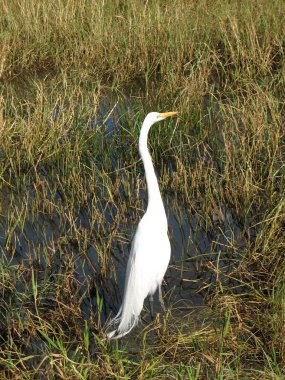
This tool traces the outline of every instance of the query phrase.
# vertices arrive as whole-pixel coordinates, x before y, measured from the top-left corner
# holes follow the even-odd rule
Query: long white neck
[[[139,150],[144,166],[146,177],[147,186],[148,194],[148,207],[147,211],[151,211],[157,214],[162,214],[165,218],[165,223],[167,224],[165,212],[164,207],[160,193],[157,179],[155,173],[152,161],[147,145],[148,132],[153,123],[151,123],[147,120],[145,120],[142,126],[140,134],[139,143]]]

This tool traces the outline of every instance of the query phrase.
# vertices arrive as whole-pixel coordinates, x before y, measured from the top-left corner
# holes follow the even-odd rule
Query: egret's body
[[[160,193],[157,180],[151,158],[147,146],[147,139],[149,130],[152,125],[157,122],[177,113],[174,112],[160,113],[152,112],[146,116],[141,129],[139,143],[139,149],[145,169],[148,193],[148,206],[145,214],[139,223],[132,244],[126,272],[124,295],[121,307],[116,317],[108,325],[107,330],[116,325],[115,329],[107,334],[108,338],[119,338],[127,334],[137,324],[146,296],[152,296],[159,289],[160,300],[162,304],[161,288],[161,284],[169,263],[170,257],[170,244],[167,232],[167,220],[163,203]]]

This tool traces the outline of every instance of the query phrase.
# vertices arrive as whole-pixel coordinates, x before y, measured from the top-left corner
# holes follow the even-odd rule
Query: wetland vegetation
[[[3,0],[0,5],[0,257],[0,378],[6,379],[284,379],[285,375],[285,145],[284,78],[285,74],[284,45],[285,6],[283,0],[259,1],[192,0],[128,1],[81,0],[31,1]],[[110,313],[115,314],[120,304],[124,270],[134,229],[143,213],[147,199],[143,168],[138,152],[138,135],[144,116],[151,111],[179,111],[179,118],[152,128],[149,143],[169,221],[172,258],[164,287],[167,312],[150,321],[147,302],[142,322],[132,335],[112,343],[103,339],[103,326]]]

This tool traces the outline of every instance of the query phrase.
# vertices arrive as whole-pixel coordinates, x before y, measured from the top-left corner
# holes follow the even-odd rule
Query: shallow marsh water
[[[73,265],[73,274],[79,285],[80,309],[88,320],[93,313],[102,325],[108,317],[116,313],[120,305],[124,286],[125,270],[132,238],[139,219],[146,208],[147,200],[147,193],[141,189],[140,195],[143,199],[143,208],[126,221],[120,222],[119,235],[114,236],[107,254],[112,256],[113,265],[107,265],[109,274],[103,273],[100,260],[96,248],[92,243],[92,239],[88,239],[80,246],[70,238],[69,230],[73,229],[96,235],[102,222],[112,225],[115,217],[118,217],[116,207],[104,205],[103,196],[96,206],[102,212],[101,221],[91,222],[88,206],[77,211],[75,218],[72,222],[62,220],[62,215],[68,215],[65,205],[59,190],[52,198],[48,190],[46,195],[54,210],[50,214],[42,212],[34,214],[32,210],[37,197],[36,192],[31,186],[24,195],[12,195],[8,192],[3,191],[1,202],[2,215],[0,226],[0,240],[1,258],[4,265],[27,268],[27,274],[32,267],[35,272],[37,285],[39,289],[48,278],[51,282],[59,274],[64,272],[66,265]],[[197,202],[193,199],[191,204],[181,203],[175,195],[163,195],[168,220],[172,254],[170,265],[163,285],[166,303],[172,310],[173,314],[183,318],[183,312],[203,307],[206,294],[218,280],[238,263],[239,255],[237,251],[244,243],[244,236],[225,204],[212,215],[212,226],[207,225]],[[129,109],[129,102],[124,99],[124,103],[106,98],[101,101],[100,116],[97,121],[92,117],[82,124],[83,129],[94,129],[104,124],[106,143],[119,126],[121,114]],[[43,307],[53,307],[53,295],[51,290],[42,301]],[[56,105],[51,116],[53,120],[60,119],[63,111]],[[25,293],[27,284],[23,285],[23,278],[19,278],[15,287]],[[19,214],[10,216],[9,203],[18,205],[13,212]],[[125,202],[124,191],[119,191],[120,195],[118,202]],[[117,170],[116,157],[112,157],[112,169]],[[146,301],[144,319],[149,317],[148,304]],[[229,256],[229,247],[236,251],[233,257]],[[131,195],[136,192],[129,183]],[[43,170],[42,182],[45,183],[45,174]],[[57,212],[57,208],[61,208],[64,214]],[[120,177],[124,176],[124,171],[120,170]],[[130,178],[126,177],[124,181],[128,183]],[[34,291],[30,282],[30,292]],[[12,219],[14,225],[9,224]],[[158,306],[155,311],[160,311]]]

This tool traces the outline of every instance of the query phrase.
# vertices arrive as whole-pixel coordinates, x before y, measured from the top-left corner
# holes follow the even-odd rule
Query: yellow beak
[[[159,117],[165,118],[173,116],[178,114],[178,112],[166,112],[164,113],[159,113]]]

